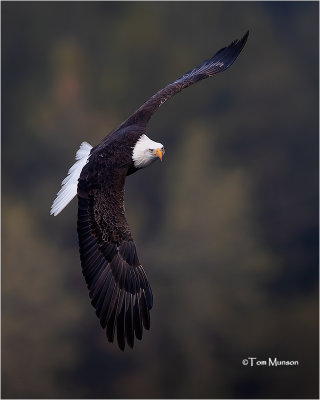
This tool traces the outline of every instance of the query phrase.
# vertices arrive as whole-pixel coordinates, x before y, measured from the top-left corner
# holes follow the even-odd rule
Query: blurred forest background
[[[2,2],[2,398],[318,398],[318,47],[318,2]],[[165,160],[127,179],[126,211],[139,254],[153,288],[155,303],[151,316],[151,329],[135,347],[124,352],[108,342],[91,305],[80,267],[76,229],[77,204],[75,200],[56,218],[49,216],[50,206],[81,142],[85,140],[94,145],[158,90],[244,34],[249,28],[250,35],[246,46],[236,62],[228,71],[189,88],[164,105],[150,121],[148,135],[166,147]],[[299,360],[299,367],[244,367],[242,358]]]

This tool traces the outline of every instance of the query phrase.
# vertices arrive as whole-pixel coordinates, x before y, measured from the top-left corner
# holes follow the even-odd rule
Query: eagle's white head
[[[139,139],[133,148],[132,158],[135,168],[143,168],[149,165],[153,162],[158,158],[161,160],[165,152],[164,147],[161,143],[155,142],[149,138],[144,134],[139,138]]]

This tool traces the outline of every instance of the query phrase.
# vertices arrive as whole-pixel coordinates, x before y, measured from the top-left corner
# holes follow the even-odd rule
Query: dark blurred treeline
[[[316,2],[2,2],[2,381],[2,398],[318,398],[318,64],[319,10]],[[134,348],[123,353],[108,343],[91,306],[80,267],[76,230],[76,200],[56,218],[49,216],[50,206],[81,142],[85,140],[94,145],[159,89],[245,33],[247,29],[251,31],[246,47],[230,70],[185,90],[161,108],[150,122],[148,135],[166,146],[165,161],[132,176],[127,181],[126,210],[139,253],[153,288],[155,304],[151,317],[152,328]],[[245,367],[241,360],[249,357],[300,361],[297,367]]]

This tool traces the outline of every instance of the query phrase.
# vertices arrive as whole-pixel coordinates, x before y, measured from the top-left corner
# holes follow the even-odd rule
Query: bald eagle
[[[135,337],[141,341],[144,329],[150,330],[150,313],[153,303],[153,295],[145,272],[139,260],[134,242],[125,216],[124,201],[124,185],[127,176],[149,165],[158,159],[162,160],[165,151],[163,145],[150,139],[146,134],[146,127],[151,117],[163,103],[185,88],[201,80],[212,76],[229,68],[239,55],[247,40],[249,32],[241,39],[235,41],[219,51],[211,58],[205,61],[156,93],[126,120],[109,134],[95,147],[83,142],[76,154],[76,162],[70,169],[67,176],[62,182],[62,187],[53,203],[50,213],[56,217],[77,194],[78,200],[78,213],[77,228],[82,271],[88,287],[91,300],[97,315],[109,341],[113,342],[116,334],[119,347],[123,351],[126,343],[133,349]]]

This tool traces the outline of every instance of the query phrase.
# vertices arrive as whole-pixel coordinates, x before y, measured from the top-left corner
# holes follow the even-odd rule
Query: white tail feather
[[[69,169],[67,177],[62,181],[62,187],[58,193],[56,198],[53,203],[51,209],[50,214],[55,216],[59,214],[69,203],[77,194],[77,187],[79,178],[82,170],[89,158],[92,146],[86,142],[82,142],[80,147],[76,154],[76,163]]]

